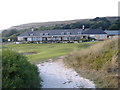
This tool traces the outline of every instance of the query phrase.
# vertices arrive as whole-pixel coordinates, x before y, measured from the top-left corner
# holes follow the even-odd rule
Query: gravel
[[[62,61],[63,60],[56,60],[58,61],[50,62],[46,62],[39,64],[37,64],[37,66],[39,70],[41,79],[43,80],[42,84],[42,88],[95,88],[95,83],[94,85],[93,81],[91,81],[82,77],[76,73],[73,69],[65,67]]]

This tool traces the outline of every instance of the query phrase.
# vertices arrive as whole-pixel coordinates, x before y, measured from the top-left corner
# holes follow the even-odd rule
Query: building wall
[[[108,38],[116,38],[120,36],[120,35],[108,35]]]
[[[99,34],[94,36],[96,36],[96,39],[100,40],[104,40],[107,39],[107,34]]]
[[[79,39],[83,36],[52,36],[50,37],[51,36],[47,37],[43,36],[45,37],[38,37],[32,36],[34,37],[30,36],[32,37],[18,37],[18,41],[68,41],[81,40]],[[79,37],[79,38],[78,39],[78,37]]]
[[[103,40],[107,39],[107,34],[93,34],[89,35],[89,36],[98,40]]]
[[[47,36],[41,37],[43,36],[36,36],[22,37],[18,37],[18,41],[81,41],[79,40],[85,36],[86,40],[88,37],[88,36],[92,37],[98,40],[103,40],[107,39],[107,34],[89,34],[91,35],[86,34],[86,35],[75,35],[77,36],[73,35],[75,36],[70,35],[66,36],[68,35],[64,36],[66,35],[62,36]]]
[[[25,39],[22,37],[17,37],[18,41],[23,41]]]

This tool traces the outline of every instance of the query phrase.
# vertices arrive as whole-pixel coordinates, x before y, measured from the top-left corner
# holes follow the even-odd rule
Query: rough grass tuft
[[[110,40],[103,41],[92,46],[79,52],[74,52],[68,55],[69,56],[65,58],[65,63],[69,66],[74,68],[77,72],[81,74],[82,71],[83,75],[82,73],[83,76],[93,80],[97,85],[97,87],[113,87],[111,88],[117,87],[118,83],[118,81],[116,80],[118,80],[116,75],[118,75],[118,54],[120,50],[118,50],[118,38],[114,38],[112,39],[108,39]],[[93,78],[94,76],[94,80]],[[96,73],[98,74],[95,74]]]

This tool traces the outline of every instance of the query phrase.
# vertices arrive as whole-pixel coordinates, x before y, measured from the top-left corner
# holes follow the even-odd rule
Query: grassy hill
[[[112,39],[111,39],[101,42],[79,52],[75,52],[70,54],[65,58],[65,62],[67,66],[74,68],[78,73],[84,77],[85,77],[92,80],[96,83],[97,87],[112,88],[117,88],[118,86],[118,55],[120,51],[120,48],[118,51],[118,39],[116,38]]]
[[[8,29],[18,29],[18,30],[31,28],[34,27],[34,28],[38,28],[42,26],[47,26],[45,27],[52,26],[63,24],[69,24],[79,22],[86,22],[91,20],[93,19],[75,19],[77,20],[72,20],[62,21],[58,21],[48,22],[44,22],[30,23],[20,25],[14,26]],[[108,21],[112,22],[118,20],[118,17],[99,17],[102,18],[106,18]]]
[[[45,22],[39,22],[31,23],[23,24],[15,26],[14,26],[8,29],[18,29],[18,30],[31,28],[34,27],[34,28],[38,28],[42,26],[46,26],[47,27],[61,24],[69,24],[77,22],[86,21],[90,20],[88,19],[78,19],[74,20],[70,20],[64,21],[59,21]]]

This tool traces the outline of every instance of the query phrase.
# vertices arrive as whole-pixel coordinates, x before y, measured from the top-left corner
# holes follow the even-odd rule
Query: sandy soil
[[[76,73],[73,69],[65,67],[65,65],[63,63],[62,59],[58,59],[60,60],[57,60],[53,62],[49,61],[51,62],[40,63],[42,64],[37,64],[38,68],[39,68],[40,76],[41,77],[43,81],[42,84],[42,88],[95,88],[95,84],[91,81],[80,76]]]

